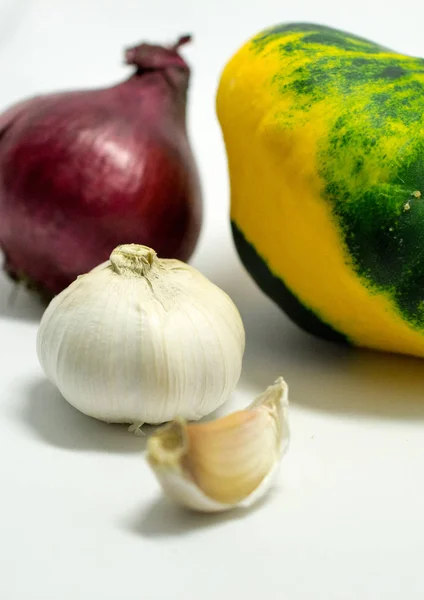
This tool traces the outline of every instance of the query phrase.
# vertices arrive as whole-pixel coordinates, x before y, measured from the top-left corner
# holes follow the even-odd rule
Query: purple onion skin
[[[117,245],[125,243],[140,243],[154,248],[160,256],[188,260],[194,249],[201,229],[202,209],[199,177],[186,132],[186,99],[190,73],[187,65],[178,53],[178,47],[189,40],[188,36],[180,39],[171,49],[145,44],[126,50],[126,62],[137,67],[129,79],[111,88],[48,95],[34,98],[15,105],[0,117],[0,244],[5,256],[5,269],[13,278],[27,282],[47,298],[59,293],[77,277],[106,260]]]

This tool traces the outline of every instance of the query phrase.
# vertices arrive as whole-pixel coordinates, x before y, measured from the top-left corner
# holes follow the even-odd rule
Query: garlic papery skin
[[[116,248],[107,262],[81,276],[51,302],[42,318],[37,339],[37,351],[40,363],[46,375],[57,387],[68,402],[84,413],[107,422],[118,422],[139,425],[143,423],[157,424],[172,420],[178,415],[188,420],[196,420],[213,411],[227,400],[237,384],[240,375],[245,342],[244,328],[237,309],[229,297],[194,268],[178,260],[158,258],[153,250],[144,246],[129,244]]]
[[[282,457],[288,447],[289,438],[288,415],[288,386],[281,376],[275,383],[267,388],[247,409],[236,412],[211,422],[188,424],[182,419],[177,419],[159,430],[148,439],[147,459],[166,494],[181,505],[202,512],[217,512],[239,507],[247,507],[261,498],[272,485]]]

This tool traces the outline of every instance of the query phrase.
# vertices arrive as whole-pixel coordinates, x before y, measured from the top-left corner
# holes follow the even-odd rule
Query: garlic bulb
[[[68,402],[84,413],[105,421],[128,423],[136,428],[143,423],[159,424],[180,416],[190,420],[196,420],[211,412],[224,403],[235,387],[240,375],[245,342],[244,328],[238,311],[228,296],[191,266],[177,260],[158,258],[153,250],[144,246],[130,244],[117,247],[111,254],[110,260],[81,276],[51,302],[42,318],[37,339],[38,357],[45,374],[58,388]]]
[[[148,460],[165,492],[177,502],[189,508],[204,512],[214,512],[226,510],[239,506],[249,506],[263,496],[273,482],[281,457],[288,447],[289,436],[288,421],[288,386],[281,377],[245,410],[236,412],[214,421],[196,424],[187,424],[183,419],[178,419],[157,431],[148,441]]]

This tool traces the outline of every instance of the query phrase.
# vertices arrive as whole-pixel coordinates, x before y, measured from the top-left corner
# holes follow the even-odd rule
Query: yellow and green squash
[[[231,190],[231,220],[236,247],[245,266],[262,289],[285,310],[296,323],[310,332],[326,338],[382,350],[424,356],[424,60],[403,55],[348,33],[315,24],[285,24],[265,30],[245,44],[228,63],[222,75],[217,96],[217,111],[227,151]]]

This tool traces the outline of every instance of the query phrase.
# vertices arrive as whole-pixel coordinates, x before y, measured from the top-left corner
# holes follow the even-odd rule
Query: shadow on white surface
[[[277,306],[266,297],[235,261],[228,261],[227,267],[208,273],[212,280],[229,294],[236,304],[244,321],[246,332],[246,348],[240,385],[253,398],[280,375],[284,376],[290,387],[290,398],[292,403],[310,409],[360,417],[413,420],[424,419],[424,360],[412,357],[367,351],[324,341],[305,333],[292,323]]]
[[[107,424],[85,415],[69,405],[56,388],[48,380],[40,379],[28,383],[25,389],[23,404],[18,414],[19,419],[34,433],[36,437],[47,444],[61,448],[79,451],[96,451],[110,453],[118,453],[139,452],[144,450],[148,436],[137,436],[129,432],[127,425]]]
[[[7,276],[2,274],[0,277],[0,318],[17,319],[39,322],[46,307],[35,293],[28,291],[24,285],[15,283],[7,279]]]
[[[219,526],[226,523],[244,518],[268,503],[273,494],[273,489],[253,506],[248,508],[240,508],[220,513],[199,513],[183,508],[164,496],[160,496],[143,511],[141,508],[135,511],[133,515],[125,520],[123,524],[125,530],[137,536],[148,538],[163,538],[190,534],[195,531]]]
[[[356,349],[352,349],[346,353],[343,361],[333,367],[328,379],[318,374],[320,360],[324,370],[328,368],[326,358],[318,353],[312,358],[315,362],[314,378],[320,387],[314,395],[306,383],[299,382],[299,392],[295,396],[295,401],[308,408],[358,416],[410,420],[424,419],[424,361],[415,357],[400,356]]]

